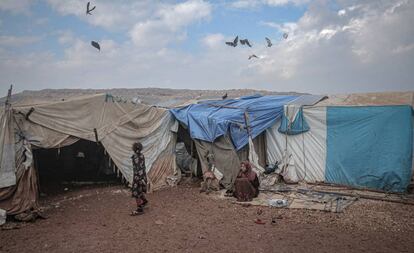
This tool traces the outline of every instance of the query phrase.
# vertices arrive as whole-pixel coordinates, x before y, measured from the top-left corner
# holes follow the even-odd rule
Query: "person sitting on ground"
[[[147,198],[146,200],[145,194],[147,191],[147,180],[146,173],[145,158],[142,153],[143,145],[139,142],[133,143],[132,149],[134,153],[131,158],[132,158],[133,170],[132,195],[136,200],[137,209],[130,214],[133,215],[139,215],[144,213],[144,207],[148,202]]]
[[[241,168],[239,173],[235,181],[233,196],[237,198],[238,201],[250,201],[254,198],[258,196],[259,192],[259,180],[256,173],[253,171],[250,162],[246,161],[245,161],[241,163]]]

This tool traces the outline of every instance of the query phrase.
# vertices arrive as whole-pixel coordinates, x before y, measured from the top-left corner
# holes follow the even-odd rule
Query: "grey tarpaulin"
[[[206,158],[209,153],[213,153],[216,168],[223,174],[223,178],[220,183],[227,189],[232,189],[235,180],[237,176],[238,172],[240,168],[240,161],[238,157],[234,147],[229,137],[227,136],[221,136],[212,143],[198,140],[194,140],[199,157],[203,172],[208,171],[208,163]]]

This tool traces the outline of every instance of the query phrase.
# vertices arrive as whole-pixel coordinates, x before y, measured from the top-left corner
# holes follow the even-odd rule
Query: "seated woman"
[[[248,161],[245,161],[241,163],[241,168],[239,173],[235,181],[233,196],[237,198],[238,201],[250,201],[254,198],[258,196],[259,192],[259,181],[257,176],[255,172],[252,170],[251,165]]]

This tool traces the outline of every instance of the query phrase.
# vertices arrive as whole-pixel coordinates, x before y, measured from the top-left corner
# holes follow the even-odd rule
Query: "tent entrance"
[[[117,178],[112,168],[110,168],[109,159],[108,155],[104,153],[104,148],[96,143],[85,140],[80,140],[75,143],[66,147],[49,149],[37,149],[33,150],[35,168],[37,168],[39,180],[39,189],[41,194],[51,195],[63,192],[71,189],[93,185],[102,184],[120,184],[121,180]]]

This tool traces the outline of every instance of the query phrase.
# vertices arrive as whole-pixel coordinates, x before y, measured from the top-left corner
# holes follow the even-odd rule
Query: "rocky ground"
[[[115,185],[109,186],[101,185],[73,189],[51,196],[43,197],[40,202],[44,208],[47,219],[25,224],[18,224],[16,229],[0,230],[0,252],[225,252],[414,252],[414,206],[377,201],[360,200],[340,214],[298,209],[272,209],[265,207],[244,206],[233,204],[225,200],[217,200],[200,193],[195,185],[185,185],[156,192],[149,195],[150,205],[144,215],[132,217],[128,214],[135,207],[128,190],[122,186]],[[264,221],[264,226],[253,222],[258,218]],[[271,223],[271,217],[278,217],[275,224]]]

